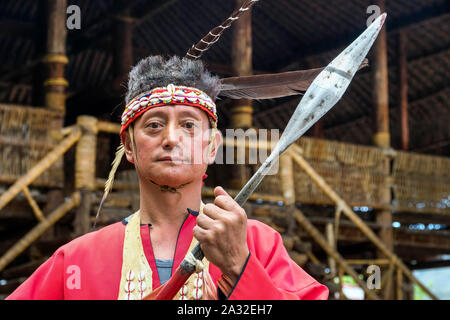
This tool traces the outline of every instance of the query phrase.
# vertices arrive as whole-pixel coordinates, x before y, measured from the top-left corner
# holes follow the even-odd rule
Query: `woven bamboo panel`
[[[412,153],[398,152],[393,165],[393,175],[394,205],[397,210],[402,211],[411,211],[450,214],[450,159],[441,157],[422,155]]]
[[[49,152],[55,145],[50,138],[50,125],[53,119],[60,118],[59,114],[46,109],[26,107],[18,105],[4,104],[0,104],[0,183],[12,183],[22,176]],[[38,178],[33,185],[38,186],[62,186],[63,180],[63,168],[55,164]]]
[[[310,164],[343,199],[350,203],[374,207],[387,204],[383,203],[380,191],[387,186],[389,170],[389,160],[379,149],[370,147],[339,142],[303,137],[298,143],[304,151],[303,156]],[[320,190],[301,168],[296,165],[294,172],[296,184],[296,199],[301,202],[310,203],[314,203],[333,204],[321,189]]]
[[[302,137],[298,143],[304,151],[303,156],[337,193],[349,203],[377,207],[385,205],[381,200],[380,192],[388,181],[389,165],[389,160],[379,149],[375,148],[332,141]],[[294,174],[296,198],[297,202],[316,204],[334,204],[297,164],[294,164]],[[266,176],[256,192],[281,195],[280,176],[276,175]]]

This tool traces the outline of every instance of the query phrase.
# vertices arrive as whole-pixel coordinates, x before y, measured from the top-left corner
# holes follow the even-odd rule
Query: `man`
[[[140,195],[140,210],[122,221],[82,236],[63,246],[11,295],[7,299],[143,299],[164,284],[198,240],[205,255],[204,263],[197,262],[198,269],[176,295],[174,299],[327,299],[329,290],[310,276],[290,259],[279,233],[258,221],[247,219],[245,211],[220,186],[214,189],[214,203],[204,205],[201,200],[201,186],[208,164],[213,162],[222,138],[217,129],[217,116],[214,101],[218,93],[219,80],[206,71],[202,62],[174,57],[167,60],[157,56],[142,59],[130,72],[126,101],[127,106],[122,116],[121,140],[123,148],[119,149],[115,163],[119,162],[122,155],[135,165],[139,179]]]

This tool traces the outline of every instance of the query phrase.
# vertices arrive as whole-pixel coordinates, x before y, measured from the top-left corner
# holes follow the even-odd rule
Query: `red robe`
[[[114,300],[118,298],[122,264],[125,223],[119,222],[82,236],[61,247],[6,299],[14,299],[69,300],[73,299],[82,300]],[[227,299],[246,300],[305,299],[311,300],[328,298],[328,289],[309,275],[290,258],[283,244],[280,234],[263,223],[249,219],[247,223],[247,241],[250,254],[246,264],[236,284]],[[196,217],[190,213],[180,230],[175,251],[173,270],[176,269],[185,256],[192,241],[192,230],[196,223]],[[143,225],[140,229],[144,252],[152,270],[153,284],[153,290],[159,287],[160,283],[154,259],[148,225]],[[215,284],[221,276],[221,269],[210,263],[209,272]]]

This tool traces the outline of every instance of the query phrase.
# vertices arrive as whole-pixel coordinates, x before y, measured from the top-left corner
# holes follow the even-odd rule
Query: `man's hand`
[[[209,261],[221,269],[223,274],[229,277],[235,284],[247,259],[249,252],[247,244],[247,218],[245,210],[236,203],[232,197],[221,187],[216,187],[214,190],[215,199],[213,204],[206,204],[203,209],[203,213],[198,215],[197,220],[197,224],[193,230],[194,237],[199,241],[202,250]]]

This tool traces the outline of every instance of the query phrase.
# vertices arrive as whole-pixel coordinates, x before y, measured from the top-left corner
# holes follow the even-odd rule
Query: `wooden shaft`
[[[38,220],[41,221],[42,221],[45,219],[43,214],[38,205],[31,195],[31,194],[27,186],[25,186],[22,190],[31,207],[32,207],[33,212]]]
[[[0,272],[32,243],[37,239],[47,230],[53,225],[68,212],[79,204],[80,200],[80,194],[75,191],[67,201],[62,204],[52,212],[48,215],[46,219],[42,221],[29,232],[22,238],[0,258]]]
[[[0,210],[15,197],[18,193],[22,191],[24,187],[29,185],[64,154],[73,144],[77,142],[81,135],[81,131],[77,128],[68,136],[63,140],[58,145],[23,176],[16,181],[9,189],[0,196]]]
[[[329,256],[333,258],[342,269],[353,278],[356,282],[364,291],[368,298],[375,300],[380,299],[377,295],[367,288],[366,284],[360,279],[358,275],[346,262],[343,257],[330,246],[327,241],[322,235],[308,220],[300,210],[295,209],[294,216],[296,220],[303,228]]]
[[[431,293],[429,289],[423,285],[401,261],[394,253],[387,249],[383,242],[375,234],[352,210],[347,204],[325,181],[309,164],[301,155],[301,148],[296,145],[292,145],[289,151],[295,162],[302,168],[327,196],[331,198],[337,205],[341,207],[343,212],[368,238],[381,251],[396,264],[409,279],[418,285],[433,299],[438,299],[435,295]]]

